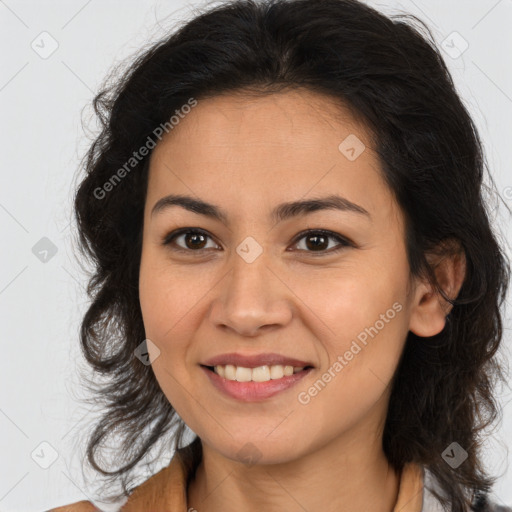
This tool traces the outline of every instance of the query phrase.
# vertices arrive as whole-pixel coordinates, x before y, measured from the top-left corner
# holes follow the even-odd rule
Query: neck
[[[340,438],[317,450],[304,456],[285,463],[247,465],[228,459],[203,443],[203,456],[188,490],[188,508],[204,512],[238,512],[242,510],[249,512],[264,510],[270,512],[286,510],[295,511],[323,512],[328,511],[347,512],[357,510],[371,510],[377,512],[392,512],[398,496],[399,477],[388,463],[381,446],[381,440],[363,436],[359,431],[358,439]]]

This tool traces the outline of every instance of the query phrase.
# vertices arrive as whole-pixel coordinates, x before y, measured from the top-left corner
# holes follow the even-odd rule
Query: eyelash
[[[330,255],[338,252],[347,247],[355,246],[351,241],[331,231],[320,229],[313,229],[300,232],[294,239],[293,245],[297,245],[302,239],[314,234],[323,236],[334,239],[340,243],[339,247],[332,249],[316,251],[302,250],[298,251],[312,254],[314,256]],[[166,235],[162,241],[162,245],[167,246],[171,246],[175,239],[180,236],[185,234],[200,234],[205,236],[211,238],[207,232],[197,228],[182,228]],[[186,249],[182,247],[170,247],[174,251],[184,253],[198,253],[198,256],[208,249],[197,249],[199,250]]]

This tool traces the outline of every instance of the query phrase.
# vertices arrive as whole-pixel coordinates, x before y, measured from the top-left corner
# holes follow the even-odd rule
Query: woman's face
[[[140,302],[154,370],[162,391],[187,425],[214,450],[233,460],[260,459],[260,463],[290,461],[342,439],[347,442],[378,442],[387,408],[391,382],[409,329],[414,330],[417,297],[415,283],[409,281],[402,214],[380,174],[378,159],[369,146],[368,133],[347,113],[340,118],[340,110],[328,98],[304,91],[293,91],[255,99],[232,94],[198,102],[158,144],[151,156],[144,220],[143,245],[140,272]],[[156,203],[170,194],[189,197],[211,207],[163,203],[153,212]],[[229,382],[205,367],[218,356],[223,363],[244,368],[227,368]],[[202,233],[182,233],[170,240],[169,233],[184,228]],[[302,361],[312,368],[298,372]],[[284,365],[296,368],[290,377]],[[263,357],[236,359],[233,355]],[[300,203],[319,200],[308,207]],[[242,382],[249,378],[266,382]],[[329,197],[331,208],[322,203]]]

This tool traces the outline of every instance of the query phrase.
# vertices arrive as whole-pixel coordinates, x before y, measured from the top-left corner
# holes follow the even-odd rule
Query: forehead
[[[203,156],[202,147],[222,149],[239,145],[250,146],[265,145],[269,150],[278,146],[290,147],[297,151],[303,148],[309,152],[336,142],[343,133],[358,133],[361,138],[369,138],[362,123],[357,122],[346,106],[332,98],[303,89],[295,90],[264,95],[253,95],[240,92],[225,94],[202,100],[187,114],[182,116],[178,123],[164,138],[154,151],[158,153],[166,146],[172,146],[175,151],[179,145],[188,146],[187,140],[192,138],[199,156]]]
[[[198,101],[189,113],[180,116],[179,122],[157,145],[152,153],[150,162],[148,196],[154,201],[166,193],[177,192],[193,193],[214,203],[219,195],[233,200],[242,198],[247,202],[265,199],[274,202],[327,193],[342,192],[348,199],[378,206],[381,201],[389,202],[390,194],[382,178],[378,159],[371,148],[370,133],[341,103],[327,96],[301,89],[262,96],[247,95],[242,93],[226,94]],[[348,146],[355,148],[359,156],[346,152]]]

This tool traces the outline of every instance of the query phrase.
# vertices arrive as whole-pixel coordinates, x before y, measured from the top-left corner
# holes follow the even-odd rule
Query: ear
[[[409,330],[420,337],[428,337],[436,335],[444,329],[446,322],[446,318],[453,306],[440,295],[426,279],[420,279],[416,284],[411,311]],[[465,277],[466,269],[466,260],[464,251],[458,241],[448,240],[443,242],[433,251],[426,255],[427,260],[434,270],[438,282],[445,295],[452,300],[457,297]]]

